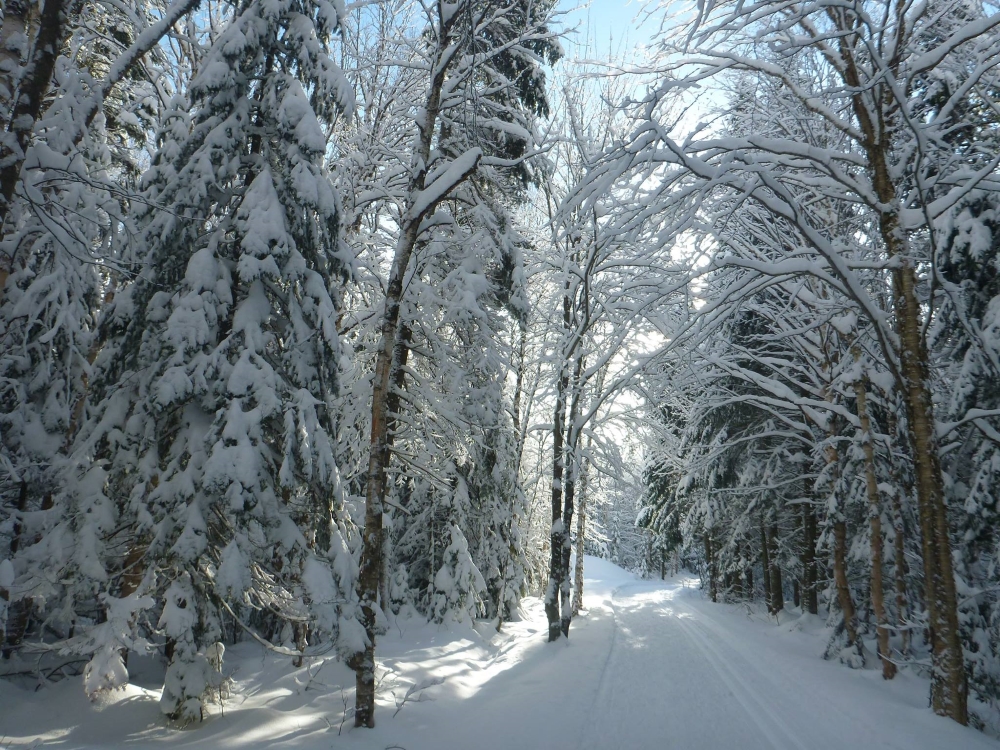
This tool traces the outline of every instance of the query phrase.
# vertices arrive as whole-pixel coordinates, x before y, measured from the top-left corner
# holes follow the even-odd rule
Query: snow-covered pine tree
[[[1000,203],[995,194],[975,190],[953,213],[943,218],[939,229],[947,238],[941,261],[941,309],[932,332],[933,349],[946,376],[941,382],[946,424],[944,439],[950,450],[944,461],[948,476],[949,511],[962,543],[957,547],[956,574],[961,581],[963,596],[959,611],[970,687],[985,703],[1000,697],[1000,663],[997,659],[1000,604],[995,588],[997,565],[994,553],[999,542],[997,531],[1000,515],[997,499],[1000,488],[1000,452],[996,440],[996,414],[1000,406],[1000,392],[997,387],[1000,370],[1000,285],[997,272]],[[983,415],[968,420],[968,414]]]
[[[92,617],[99,611],[95,593],[105,575],[99,550],[114,521],[114,511],[104,497],[79,505],[75,488],[66,484],[67,459],[82,416],[91,363],[96,355],[93,325],[105,300],[113,296],[117,276],[122,267],[130,219],[128,199],[136,178],[135,149],[145,138],[144,126],[157,111],[156,89],[144,76],[163,60],[153,53],[142,71],[135,70],[174,21],[194,6],[189,0],[158,16],[149,7],[133,15],[122,7],[93,6],[61,20],[64,39],[60,40],[44,109],[35,120],[7,214],[0,247],[12,270],[0,302],[0,331],[6,344],[0,357],[3,406],[0,410],[0,452],[8,465],[11,482],[2,498],[11,522],[4,534],[16,574],[8,646],[16,645],[28,627],[32,603],[50,633],[72,634],[77,616]]]
[[[139,277],[118,294],[103,324],[104,347],[97,362],[98,396],[82,448],[105,465],[127,540],[113,560],[109,595],[121,598],[143,590],[155,595],[172,656],[162,710],[184,722],[198,719],[209,675],[199,652],[220,638],[223,618],[243,619],[246,604],[273,614],[257,621],[266,635],[291,641],[302,651],[312,630],[350,652],[355,649],[353,526],[341,495],[333,448],[339,343],[336,326],[338,290],[350,267],[339,245],[339,203],[323,165],[328,141],[323,128],[352,103],[351,90],[328,52],[344,8],[308,0],[284,0],[275,4],[255,1],[230,6],[226,24],[207,51],[186,95],[175,99],[162,122],[156,155],[143,179],[145,209],[137,219],[149,250]]]

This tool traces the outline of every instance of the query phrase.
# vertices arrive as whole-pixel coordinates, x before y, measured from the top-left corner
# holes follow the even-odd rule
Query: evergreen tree
[[[336,324],[339,286],[350,267],[339,245],[339,204],[323,164],[327,140],[323,129],[350,100],[350,91],[327,49],[340,20],[330,5],[289,0],[280,4],[252,2],[233,7],[228,24],[213,42],[185,97],[176,98],[161,127],[158,151],[144,179],[145,211],[137,218],[149,249],[142,274],[116,297],[103,325],[104,348],[97,362],[100,398],[88,427],[85,448],[108,465],[109,483],[129,542],[111,562],[116,597],[146,590],[166,599],[161,621],[172,655],[162,710],[182,722],[198,718],[206,686],[203,650],[220,638],[222,617],[242,618],[245,603],[275,614],[265,633],[281,638],[281,622],[290,624],[295,647],[302,652],[313,629],[353,650],[354,529],[341,494],[333,444],[339,344]]]

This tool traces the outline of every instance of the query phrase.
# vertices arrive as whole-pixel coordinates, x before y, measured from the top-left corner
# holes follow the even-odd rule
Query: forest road
[[[858,673],[803,652],[804,641],[765,622],[748,623],[735,609],[706,601],[695,580],[627,583],[616,588],[611,597],[614,631],[596,694],[576,747],[583,749],[644,748],[687,750],[698,748],[732,748],[742,750],[841,750],[845,748],[886,748],[904,750],[957,748],[955,726],[913,703],[913,678],[902,700],[887,700],[886,691],[897,687],[883,683],[874,670]],[[962,750],[1000,747],[995,740],[969,730],[960,730]]]

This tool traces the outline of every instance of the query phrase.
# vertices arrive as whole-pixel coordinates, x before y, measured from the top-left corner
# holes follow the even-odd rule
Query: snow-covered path
[[[893,683],[883,683],[878,670],[853,671],[818,658],[824,641],[789,624],[778,626],[732,607],[708,602],[695,579],[681,577],[667,582],[638,580],[606,562],[587,558],[589,614],[575,622],[568,643],[542,644],[543,623],[536,620],[510,626],[530,629],[526,648],[508,670],[486,678],[452,715],[450,732],[442,733],[436,722],[402,728],[387,737],[409,750],[441,748],[583,750],[642,749],[839,750],[847,748],[998,750],[1000,743],[980,733],[933,715],[926,707],[926,682],[904,671]],[[451,708],[437,701],[432,709],[444,723]],[[822,624],[806,619],[800,624],[819,630]]]
[[[234,648],[230,663],[236,685],[225,711],[198,727],[179,732],[164,725],[156,704],[155,678],[98,707],[87,703],[78,684],[68,680],[37,692],[0,681],[0,749],[56,745],[61,750],[88,748],[146,748],[356,750],[645,750],[792,750],[829,750],[847,748],[918,750],[1000,750],[1000,742],[936,716],[926,708],[927,683],[905,670],[891,683],[882,682],[879,670],[853,670],[820,659],[822,624],[813,618],[776,624],[732,606],[709,603],[694,579],[681,577],[665,582],[642,581],[604,561],[586,558],[588,613],[574,622],[569,641],[544,643],[545,617],[539,600],[528,600],[524,621],[505,625],[503,636],[494,636],[487,625],[480,633],[401,620],[380,642],[380,660],[384,670],[375,730],[352,730],[343,710],[350,701],[354,675],[335,659],[317,660],[303,669],[293,669],[287,659],[267,656],[249,643]]]
[[[870,679],[878,673],[858,674],[802,654],[788,653],[788,638],[777,639],[702,598],[700,592],[684,587],[696,582],[677,581],[669,584],[637,582],[615,588],[610,602],[614,615],[614,634],[595,707],[578,747],[740,748],[744,750],[832,750],[846,747],[891,748],[997,747],[990,739],[968,732],[954,733],[952,727],[919,707],[885,699],[894,686]]]

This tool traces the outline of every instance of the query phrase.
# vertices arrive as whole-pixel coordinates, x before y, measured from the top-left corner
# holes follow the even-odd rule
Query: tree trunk
[[[764,591],[764,599],[769,612],[772,612],[772,599],[770,570],[771,566],[770,561],[770,552],[765,529],[763,514],[761,514],[760,521],[760,539],[761,549],[762,579]]]
[[[834,523],[834,577],[838,600],[842,612],[844,626],[848,636],[849,644],[853,646],[858,644],[858,638],[856,622],[856,611],[850,591],[846,566],[846,521],[839,517]]]
[[[575,423],[579,405],[580,391],[579,383],[582,366],[582,356],[575,360],[572,382],[567,367],[573,351],[566,351],[563,356],[557,380],[557,394],[553,425],[552,525],[550,535],[550,574],[545,595],[545,608],[548,624],[548,642],[556,641],[562,635],[567,636],[572,616],[570,597],[569,564],[571,552],[570,532],[574,510],[577,428]],[[564,283],[562,306],[564,334],[569,334],[573,319],[573,306],[570,294],[570,281]],[[567,404],[570,412],[567,420]],[[570,398],[571,382],[573,393]]]
[[[77,4],[64,0],[45,0],[38,21],[38,25],[17,91],[10,118],[7,124],[7,137],[0,141],[0,231],[6,225],[11,203],[18,183],[35,124],[41,112],[42,103],[50,85],[56,61],[64,39],[66,20]],[[13,267],[14,258],[7,258],[2,268],[3,274],[0,278],[0,283],[6,283],[6,276]],[[23,19],[23,14],[11,19],[11,23],[17,23],[17,17]]]
[[[930,617],[933,672],[932,679],[932,704],[936,713],[949,716],[961,724],[968,724],[967,689],[957,610],[957,596],[951,558],[950,539],[944,496],[943,478],[934,430],[933,410],[929,384],[926,346],[922,336],[915,269],[908,263],[892,271],[897,311],[897,329],[900,335],[902,374],[906,384],[907,423],[912,447],[921,530],[927,606]],[[897,225],[883,214],[884,234],[895,235]]]
[[[814,506],[807,501],[803,506],[803,577],[802,586],[803,608],[811,614],[818,614],[818,593],[817,588],[818,580],[816,560],[817,522]]]
[[[958,621],[957,597],[951,557],[950,538],[944,494],[944,483],[936,439],[929,371],[929,357],[923,330],[916,269],[900,219],[900,204],[889,166],[890,133],[886,132],[886,122],[872,120],[872,111],[864,96],[849,40],[843,35],[839,39],[840,51],[847,64],[843,67],[844,82],[854,90],[853,109],[859,123],[870,177],[878,202],[879,232],[889,258],[895,262],[890,272],[892,282],[894,323],[899,342],[899,369],[897,380],[904,401],[915,472],[918,508],[921,529],[926,601],[929,616],[933,666],[931,700],[934,711],[964,725],[968,723],[967,687]],[[875,101],[882,111],[897,105],[890,92],[882,90],[885,101]]]
[[[874,451],[871,433],[871,424],[867,409],[867,388],[864,378],[858,377],[854,384],[858,415],[860,424],[867,496],[869,507],[871,558],[871,592],[872,606],[876,621],[876,628],[879,653],[882,663],[883,679],[892,679],[896,673],[896,666],[889,658],[891,653],[885,608],[882,570],[883,566],[883,554],[881,520],[881,514],[874,458]],[[854,356],[856,362],[860,362],[860,353],[855,346]]]
[[[776,616],[784,607],[784,597],[782,575],[780,565],[778,561],[777,534],[778,532],[776,524],[772,524],[770,530],[767,540],[770,547],[769,559],[770,561],[770,574],[771,614]]]
[[[906,574],[908,569],[905,557],[905,530],[898,484],[893,494],[894,534],[894,573],[897,619],[902,638],[901,651],[904,656],[908,654],[911,640],[911,631],[909,627],[909,610],[907,594]]]
[[[567,448],[566,455],[569,460],[566,475],[566,485],[563,500],[563,520],[566,531],[562,553],[562,570],[564,577],[561,582],[560,595],[561,618],[560,625],[562,634],[567,637],[573,614],[573,608],[571,602],[570,562],[572,549],[569,531],[571,527],[575,510],[575,494],[578,474],[581,470],[581,458],[579,452],[580,429],[578,424],[580,403],[582,392],[581,378],[584,366],[584,358],[581,354],[576,359],[571,383],[572,391],[567,428]]]
[[[713,545],[710,532],[707,532],[704,536],[704,545],[709,578],[710,597],[713,602],[717,602],[717,597],[718,593],[717,586],[717,576]]]
[[[896,325],[901,345],[900,355],[909,435],[912,448],[921,531],[927,609],[929,613],[933,671],[932,678],[932,705],[936,713],[948,716],[962,724],[968,724],[967,688],[957,610],[957,595],[951,558],[950,537],[945,505],[943,477],[934,431],[934,420],[929,381],[926,343],[922,336],[916,272],[901,245],[896,215],[886,212],[880,216],[883,238],[887,240],[890,256],[902,259],[903,263],[892,271],[893,289],[896,302]]]
[[[573,616],[578,615],[583,607],[584,579],[584,559],[586,530],[588,475],[589,464],[585,455],[581,460],[581,472],[579,486],[579,504],[577,518],[576,543],[576,555],[574,575]],[[661,552],[661,574],[663,565],[663,557]],[[588,451],[590,446],[590,441],[588,437]]]
[[[572,616],[570,568],[570,561],[572,548],[569,530],[572,526],[573,517],[575,509],[575,479],[576,463],[574,446],[570,446],[567,455],[570,460],[570,464],[566,473],[566,484],[563,496],[563,524],[564,532],[562,540],[560,567],[560,587],[559,591],[560,607],[560,630],[563,636],[568,637]],[[574,420],[571,414],[570,423]]]
[[[851,647],[859,644],[856,622],[856,609],[851,595],[847,573],[847,535],[846,520],[840,506],[840,499],[835,497],[837,504],[834,513],[834,521],[833,525],[834,535],[833,576],[839,605],[842,612],[844,627]],[[832,486],[836,487],[839,471],[839,453],[832,443],[827,445],[824,451],[827,464],[830,468]],[[829,435],[833,438],[833,430]]]
[[[381,571],[383,566],[383,519],[387,469],[390,452],[388,437],[390,396],[404,281],[422,221],[455,187],[465,181],[479,166],[481,151],[440,191],[436,200],[425,200],[421,194],[426,186],[427,167],[440,113],[442,88],[451,66],[443,61],[432,67],[427,98],[417,121],[419,136],[413,155],[407,201],[388,282],[373,380],[371,427],[365,501],[365,523],[358,586],[362,624],[366,635],[365,648],[351,657],[350,664],[356,674],[355,726],[374,728],[376,615]],[[451,52],[446,49],[455,19],[442,20],[438,29],[440,49],[452,61]]]
[[[568,540],[568,531],[563,520],[563,501],[564,445],[564,420],[566,404],[566,393],[568,389],[568,373],[563,369],[557,380],[557,390],[553,424],[553,473],[551,492],[551,507],[552,521],[550,533],[550,570],[545,595],[544,605],[548,624],[548,642],[557,641],[562,634],[559,607],[559,598],[563,575],[561,570],[563,542]]]
[[[362,554],[358,583],[362,619],[367,641],[365,650],[351,656],[350,665],[356,672],[356,699],[355,726],[374,727],[376,613],[380,596],[384,558],[383,521],[386,486],[386,472],[390,459],[392,444],[391,424],[399,407],[398,389],[402,376],[401,367],[408,353],[405,339],[409,332],[404,324],[399,331],[399,311],[402,294],[402,278],[415,242],[416,230],[414,225],[406,253],[397,252],[387,293],[386,308],[374,380],[369,465],[366,487],[366,507]]]

